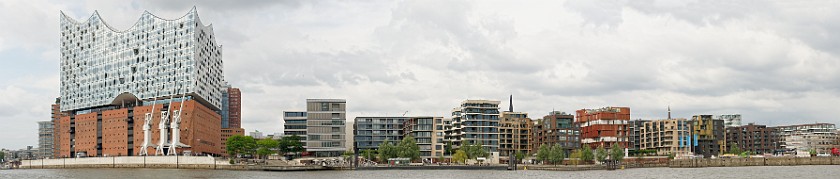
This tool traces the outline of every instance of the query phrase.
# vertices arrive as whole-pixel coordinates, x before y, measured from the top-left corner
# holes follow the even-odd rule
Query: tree
[[[582,150],[574,150],[570,155],[570,161],[573,165],[577,166],[579,162],[582,157]]]
[[[257,148],[256,153],[262,158],[266,158],[266,156],[276,152],[275,151],[279,146],[279,142],[275,140],[268,138],[264,139],[263,139],[256,142]]]
[[[517,162],[521,163],[521,162],[525,157],[525,153],[521,151],[517,151],[515,154],[515,158]]]
[[[368,160],[374,160],[376,156],[375,152],[371,149],[366,149],[361,152],[363,157]]]
[[[417,160],[420,158],[420,154],[419,147],[416,143],[416,141],[411,135],[407,136],[401,141],[397,147],[397,157],[405,158],[409,158],[411,160]]]
[[[591,161],[594,159],[594,155],[590,146],[585,144],[584,147],[584,148],[581,152],[581,157],[582,161],[586,162]]]
[[[452,146],[452,142],[450,141],[448,141],[444,147],[445,156],[446,155],[450,155],[451,157],[452,153],[452,149],[453,150]]]
[[[226,143],[226,150],[229,155],[233,157],[239,155],[253,155],[257,147],[256,140],[250,136],[234,135],[229,137]]]
[[[386,139],[381,145],[380,143],[377,153],[378,153],[380,162],[384,162],[388,161],[389,158],[393,158],[397,155],[394,153],[395,149],[394,151],[395,146],[394,146]]]
[[[610,156],[611,160],[616,161],[614,162],[619,163],[623,160],[624,154],[624,152],[620,146],[616,143],[617,144],[613,144],[612,148],[610,150]]]
[[[741,149],[736,145],[738,144],[733,143],[731,145],[730,143],[730,148],[728,152],[731,154],[738,155],[740,155],[742,153]]]
[[[466,159],[468,158],[466,152],[463,150],[457,150],[453,156],[453,160],[458,163],[466,163]]]
[[[285,155],[289,153],[293,153],[295,157],[296,155],[300,153],[305,151],[305,148],[303,148],[303,144],[300,140],[300,137],[296,135],[291,135],[293,136],[283,136],[278,143],[278,147],[279,153],[285,156]]]
[[[606,150],[605,149],[603,145],[600,145],[596,150],[595,155],[595,159],[600,162],[604,162],[608,155]]]
[[[537,154],[537,160],[544,162],[548,160],[550,156],[550,149],[548,145],[542,144],[539,148]]]
[[[551,148],[550,152],[549,159],[556,167],[557,163],[562,163],[562,161],[566,158],[565,153],[563,149],[560,145],[561,144],[556,144]]]
[[[354,161],[349,159],[352,159],[355,153],[351,150],[348,150],[343,153],[342,154],[342,158],[346,161],[351,162]]]
[[[479,157],[487,157],[489,154],[482,146],[481,142],[477,142],[471,145],[466,145],[462,146],[463,150],[466,152],[468,159],[475,159]]]

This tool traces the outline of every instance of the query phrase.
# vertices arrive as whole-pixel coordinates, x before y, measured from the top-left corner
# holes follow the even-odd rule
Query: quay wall
[[[22,160],[19,168],[36,169],[76,168],[174,168],[197,169],[219,169],[244,170],[248,168],[241,166],[233,166],[229,164],[227,160],[216,160],[215,158],[203,156],[121,156],[119,157],[102,157],[80,158],[43,159],[35,160]]]
[[[729,158],[707,159],[688,159],[674,160],[670,161],[669,166],[672,168],[689,168],[712,167],[729,167],[752,166],[784,166],[807,165],[840,165],[840,158],[836,157],[772,157],[770,158]]]

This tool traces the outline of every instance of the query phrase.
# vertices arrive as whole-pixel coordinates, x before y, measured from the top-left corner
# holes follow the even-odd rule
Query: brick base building
[[[101,156],[132,156],[139,155],[143,139],[143,125],[145,121],[145,114],[149,112],[153,113],[151,132],[151,144],[158,144],[160,136],[158,125],[161,119],[161,111],[168,110],[170,114],[181,106],[179,101],[170,103],[157,103],[152,111],[152,105],[140,106],[124,105],[118,106],[111,106],[80,111],[73,111],[74,115],[62,116],[56,123],[56,133],[55,140],[59,147],[55,157],[74,157],[78,154],[90,157]],[[220,156],[224,154],[221,131],[221,116],[217,113],[204,105],[194,100],[187,100],[183,106],[180,127],[180,142],[190,147],[178,148],[178,153],[182,155],[186,151],[194,155],[208,155]],[[150,155],[155,155],[155,148],[150,146],[147,150]]]

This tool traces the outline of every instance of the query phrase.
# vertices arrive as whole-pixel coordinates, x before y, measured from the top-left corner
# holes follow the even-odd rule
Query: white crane
[[[182,94],[180,106],[178,110],[173,111],[173,118],[171,122],[170,127],[172,131],[172,140],[171,144],[169,148],[169,155],[177,155],[177,148],[180,147],[191,147],[188,145],[184,144],[180,142],[180,129],[181,115],[184,103],[186,102],[186,94],[185,92],[183,96]]]
[[[142,128],[144,133],[143,143],[142,144],[139,155],[144,156],[148,155],[148,147],[150,147],[154,146],[151,142],[151,128],[153,116],[154,108],[156,104],[156,100],[154,100],[151,110],[151,111],[145,114],[145,121]]]
[[[170,120],[169,116],[169,112],[168,110],[166,111],[162,111],[161,114],[161,119],[159,123],[159,132],[160,134],[158,147],[157,145],[156,150],[156,155],[165,155],[164,151],[167,150],[164,148],[166,148],[170,145],[168,141],[169,137],[167,124],[168,124]],[[172,98],[174,97],[170,96],[170,103],[169,107],[171,108]]]

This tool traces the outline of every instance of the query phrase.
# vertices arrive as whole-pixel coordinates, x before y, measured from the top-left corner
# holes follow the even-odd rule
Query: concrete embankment
[[[440,166],[432,165],[428,165],[424,166],[403,166],[381,167],[359,167],[355,170],[506,170],[508,166],[504,165],[478,166],[474,165],[438,165]]]
[[[772,157],[768,158],[729,158],[707,159],[695,159],[673,160],[668,165],[672,168],[689,168],[712,167],[729,167],[752,166],[784,166],[807,165],[840,165],[840,158],[836,157]]]
[[[227,160],[218,160],[211,157],[189,156],[122,156],[120,157],[102,157],[80,158],[47,159],[35,160],[23,160],[19,168],[28,169],[54,169],[77,168],[154,168],[177,169],[205,169],[228,170],[249,170],[272,171],[298,171],[325,170],[329,168],[318,166],[274,166],[252,165],[230,165]]]

